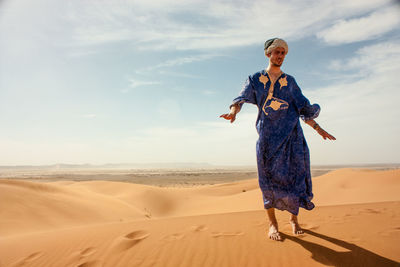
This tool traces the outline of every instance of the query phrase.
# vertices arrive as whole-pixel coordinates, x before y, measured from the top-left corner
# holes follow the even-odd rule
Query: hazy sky
[[[233,125],[218,116],[229,111],[228,107],[248,76],[268,66],[263,49],[264,41],[275,36],[287,39],[289,51],[282,69],[295,77],[303,92],[313,102],[323,107],[317,122],[338,139],[334,142],[324,141],[312,128],[302,123],[311,153],[311,164],[396,163],[400,162],[400,29],[400,6],[398,1],[372,0],[323,0],[257,1],[193,0],[189,1],[143,0],[134,1],[124,0],[101,1],[97,0],[0,0],[0,165],[72,163],[89,163],[206,162],[214,164],[255,165],[255,145],[257,138],[255,127],[257,108],[246,104]]]

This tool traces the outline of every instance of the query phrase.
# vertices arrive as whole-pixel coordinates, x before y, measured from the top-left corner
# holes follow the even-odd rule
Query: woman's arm
[[[304,122],[306,123],[316,130],[323,138],[325,141],[328,137],[329,140],[336,140],[336,138],[328,133],[318,125],[318,124],[315,120],[311,119]]]

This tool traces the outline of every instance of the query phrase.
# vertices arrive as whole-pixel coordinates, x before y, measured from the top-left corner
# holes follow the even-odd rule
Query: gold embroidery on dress
[[[287,102],[281,99],[274,97],[273,98],[274,83],[271,82],[270,87],[268,93],[268,95],[265,101],[262,109],[266,116],[267,114],[268,116],[268,112],[266,112],[266,108],[269,107],[276,111],[282,109],[280,110],[288,109],[288,105],[289,106]],[[285,78],[281,78],[279,81],[280,84],[282,88],[282,86],[286,86],[287,85],[286,75]],[[271,101],[267,107],[267,103],[270,99]],[[286,84],[283,83],[285,83],[286,81]],[[281,81],[282,79],[282,83]]]
[[[273,98],[269,106],[267,107],[270,107],[276,111],[280,109],[286,109],[288,108],[287,104],[289,104],[285,101],[284,100],[273,97]]]
[[[280,89],[284,86],[287,86],[287,81],[286,76],[284,77],[279,79]]]
[[[259,78],[259,81],[264,84],[264,89],[266,89],[266,84],[267,84],[269,80],[268,76],[261,74]]]

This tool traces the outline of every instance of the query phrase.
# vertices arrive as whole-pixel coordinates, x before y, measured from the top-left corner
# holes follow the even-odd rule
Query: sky
[[[228,112],[232,99],[236,97],[248,76],[267,67],[268,63],[263,50],[264,41],[274,37],[281,37],[288,42],[290,48],[281,70],[294,77],[309,101],[321,105],[321,114],[316,120],[324,129],[336,137],[336,141],[325,141],[308,125],[301,123],[311,152],[311,165],[390,163],[400,163],[400,109],[398,105],[400,97],[400,1],[372,0],[291,0],[287,1],[165,0],[115,0],[111,1],[91,0],[0,0],[0,165],[43,165],[61,163],[77,164],[194,162],[218,165],[256,165],[255,146],[258,137],[255,126],[258,109],[255,105],[246,104],[233,124],[220,118],[221,114]]]

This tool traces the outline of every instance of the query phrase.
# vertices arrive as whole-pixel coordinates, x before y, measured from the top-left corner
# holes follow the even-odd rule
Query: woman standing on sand
[[[278,226],[274,208],[290,211],[291,215],[290,221],[295,235],[304,233],[298,223],[297,217],[300,207],[310,210],[315,207],[311,201],[313,197],[311,179],[309,150],[300,124],[299,117],[315,129],[324,139],[335,140],[333,136],[322,129],[314,120],[319,115],[320,107],[316,104],[311,105],[308,99],[304,97],[294,78],[286,73],[282,72],[280,68],[288,51],[288,44],[283,40],[276,37],[265,42],[264,48],[265,54],[269,59],[269,64],[267,68],[248,77],[240,94],[234,99],[230,109],[230,113],[219,116],[233,123],[244,102],[257,105],[259,110],[256,125],[259,136],[257,143],[257,159],[259,182],[263,197],[265,207],[270,221],[269,236],[272,240],[282,240],[278,230]]]

